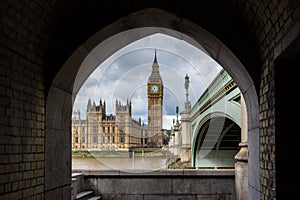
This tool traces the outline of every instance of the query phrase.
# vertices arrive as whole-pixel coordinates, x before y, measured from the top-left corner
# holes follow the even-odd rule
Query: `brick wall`
[[[272,199],[276,197],[275,145],[275,101],[274,68],[274,58],[282,52],[276,52],[277,46],[286,35],[299,14],[299,1],[287,1],[273,0],[267,1],[250,0],[246,1],[237,1],[234,3],[238,11],[242,11],[241,16],[245,23],[246,22],[257,39],[257,45],[260,57],[263,64],[261,71],[261,76],[259,96],[260,110],[260,166],[261,170],[260,174],[261,190],[261,199]]]
[[[44,185],[44,167],[45,159],[44,150],[45,108],[44,78],[43,69],[44,61],[49,38],[49,21],[51,20],[50,13],[53,12],[51,3],[39,0],[30,1],[5,0],[0,3],[0,64],[0,171],[0,199],[30,199],[33,197],[36,199],[43,199]]]

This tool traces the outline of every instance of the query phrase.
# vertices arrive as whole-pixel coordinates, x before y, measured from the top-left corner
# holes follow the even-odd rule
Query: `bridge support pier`
[[[186,111],[181,112],[181,124],[182,128],[181,132],[182,136],[182,142],[181,146],[180,157],[182,162],[191,162],[191,127],[190,116],[190,111],[188,110],[184,110]]]
[[[247,114],[246,105],[242,93],[241,95],[241,143],[238,145],[241,147],[239,152],[236,154],[235,158],[237,161],[235,164],[235,175],[236,195],[236,199],[239,200],[247,200],[248,198],[248,147],[247,136],[248,132],[247,119]]]
[[[236,195],[236,199],[239,200],[247,200],[248,198],[248,150],[247,143],[240,143],[241,149],[235,157],[236,160],[237,158],[237,162],[235,164],[235,177]]]

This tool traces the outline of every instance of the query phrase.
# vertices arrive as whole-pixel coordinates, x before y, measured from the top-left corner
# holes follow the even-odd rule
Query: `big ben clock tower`
[[[156,54],[156,50],[155,49],[154,63],[153,61],[151,74],[148,80],[147,86],[148,104],[148,134],[149,138],[148,146],[159,147],[162,145],[162,123],[163,123],[162,119],[163,109],[162,111],[163,103],[163,83],[159,73],[159,66],[157,60]]]

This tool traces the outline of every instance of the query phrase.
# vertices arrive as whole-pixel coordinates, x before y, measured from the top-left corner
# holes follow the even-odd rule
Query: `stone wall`
[[[226,170],[174,170],[156,171],[143,174],[144,173],[127,173],[119,171],[107,171],[103,172],[91,171],[85,171],[83,172],[85,180],[85,189],[93,189],[97,195],[101,196],[103,200],[111,199],[120,200],[130,200],[134,199],[139,200],[162,200],[185,199],[195,200],[198,199],[220,199],[235,200],[235,183],[234,170],[230,169]]]

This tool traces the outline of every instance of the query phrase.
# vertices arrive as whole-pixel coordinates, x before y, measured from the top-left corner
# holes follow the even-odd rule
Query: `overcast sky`
[[[81,113],[81,118],[85,120],[85,116],[88,99],[94,100],[97,106],[99,104],[100,98],[106,102],[106,106],[107,114],[115,114],[115,103],[116,99],[120,100],[124,105],[127,100],[132,102],[132,114],[134,119],[141,118],[143,122],[147,123],[147,82],[150,75],[154,58],[155,48],[157,51],[157,59],[160,69],[160,73],[164,86],[163,109],[163,128],[170,129],[174,118],[176,118],[176,106],[179,106],[179,113],[184,109],[185,95],[184,83],[186,74],[190,77],[189,99],[192,107],[221,69],[221,66],[208,56],[204,52],[182,40],[162,34],[155,34],[144,38],[133,43],[121,49],[99,65],[82,86],[77,95],[74,104],[73,110],[79,110]]]

